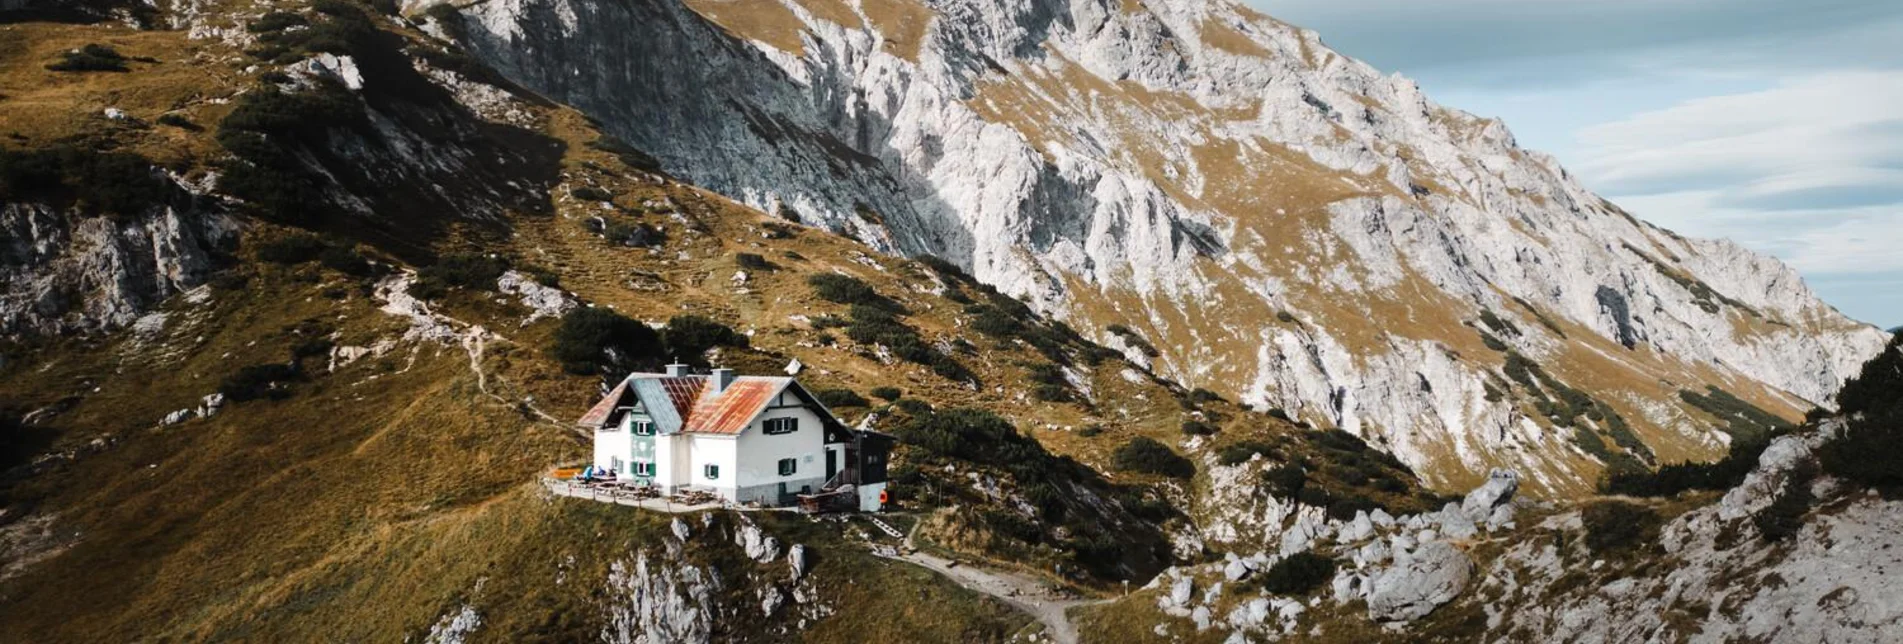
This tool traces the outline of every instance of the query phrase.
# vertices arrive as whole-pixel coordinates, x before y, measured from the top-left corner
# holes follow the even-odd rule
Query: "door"
[[[835,476],[838,471],[837,458],[837,450],[825,450],[825,478],[829,481]]]

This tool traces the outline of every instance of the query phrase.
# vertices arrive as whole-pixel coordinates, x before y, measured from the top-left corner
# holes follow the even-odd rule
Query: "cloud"
[[[1582,149],[1573,169],[1591,186],[1614,198],[1688,192],[1717,191],[1708,201],[1711,207],[1747,210],[1813,210],[1903,203],[1903,109],[1903,70],[1831,72],[1793,80],[1762,91],[1700,98],[1587,128],[1577,135]]]
[[[1593,0],[1273,0],[1247,0],[1269,14],[1318,31],[1332,47],[1384,69],[1400,69],[1435,86],[1466,84],[1521,87],[1586,82],[1655,66],[1746,69],[1834,67],[1848,60],[1884,65],[1903,64],[1903,50],[1893,39],[1903,25],[1903,3],[1887,0]]]

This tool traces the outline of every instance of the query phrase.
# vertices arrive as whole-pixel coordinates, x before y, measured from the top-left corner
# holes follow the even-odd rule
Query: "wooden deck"
[[[715,496],[712,501],[693,500],[689,502],[677,497],[663,496],[654,491],[608,483],[583,483],[553,478],[544,478],[543,483],[555,495],[627,506],[668,513],[689,513],[718,508],[748,509],[733,505]]]

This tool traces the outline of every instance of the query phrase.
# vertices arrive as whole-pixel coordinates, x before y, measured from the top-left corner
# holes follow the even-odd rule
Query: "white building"
[[[883,491],[887,441],[878,450],[860,451],[861,434],[848,429],[794,378],[737,376],[729,369],[715,369],[708,375],[691,375],[683,365],[669,365],[666,374],[638,373],[628,376],[578,422],[595,433],[595,468],[614,471],[620,481],[651,484],[670,494],[687,489],[707,490],[733,502],[788,506],[800,496],[835,488],[842,483],[859,483],[859,495]],[[877,483],[855,481],[865,472],[876,473]]]

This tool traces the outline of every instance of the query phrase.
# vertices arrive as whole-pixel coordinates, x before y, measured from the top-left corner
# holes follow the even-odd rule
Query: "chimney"
[[[682,377],[688,375],[688,365],[680,363],[672,363],[665,366],[665,372],[668,377]]]
[[[717,368],[712,370],[711,375],[715,392],[724,392],[734,381],[736,377],[733,369],[723,368]]]

